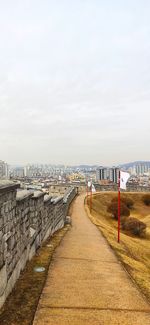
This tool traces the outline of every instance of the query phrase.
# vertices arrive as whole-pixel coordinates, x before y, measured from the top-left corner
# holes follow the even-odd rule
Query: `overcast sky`
[[[25,164],[30,162],[76,164],[82,163],[111,165],[134,160],[150,160],[150,4],[149,0],[51,0],[0,0],[0,159],[5,160],[9,163]]]

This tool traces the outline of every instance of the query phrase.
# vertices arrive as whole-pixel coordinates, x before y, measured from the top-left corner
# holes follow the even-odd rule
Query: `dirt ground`
[[[96,226],[91,223],[85,211],[84,204],[84,195],[80,195],[76,199],[73,206],[72,215],[72,226],[66,234],[62,241],[60,246],[56,249],[51,262],[47,278],[34,319],[33,325],[104,325],[150,325],[150,306],[149,304],[133,282],[116,256]]]

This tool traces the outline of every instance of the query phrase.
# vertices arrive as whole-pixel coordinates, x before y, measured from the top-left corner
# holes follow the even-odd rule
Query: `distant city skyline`
[[[10,166],[10,169],[4,162],[0,161],[0,174],[5,177],[9,177],[12,179],[40,178],[44,178],[51,179],[51,181],[60,182],[58,181],[64,182],[72,180],[85,180],[92,175],[93,179],[99,181],[109,181],[114,183],[118,183],[119,174],[119,170],[125,170],[129,172],[131,176],[130,181],[137,181],[137,177],[142,177],[142,180],[138,179],[146,184],[150,182],[150,162],[133,162],[118,166],[106,166],[90,165],[68,166],[61,165],[37,164],[32,164],[25,166]]]
[[[126,167],[130,166],[133,167],[135,165],[146,164],[150,165],[150,160],[145,161],[141,160],[137,161],[133,161],[125,162],[120,164],[112,165],[114,164],[108,165],[104,165],[100,163],[98,164],[80,164],[74,165],[76,164],[69,165],[71,164],[61,164],[57,163],[55,164],[48,162],[40,163],[42,162],[32,162],[25,164],[20,164],[18,163],[14,164],[10,164],[6,161],[4,162],[11,166],[15,166],[22,167],[36,165],[34,166],[39,165],[39,166],[41,165],[58,166],[72,167],[85,166],[100,166],[109,167],[128,166]]]
[[[0,51],[1,55],[0,66],[0,158],[11,164],[46,163],[72,165],[87,164],[118,165],[127,161],[144,160],[150,160],[149,138],[150,134],[149,128],[150,114],[150,18],[150,2],[146,0],[119,1],[83,0],[71,1],[67,0],[49,1],[27,0],[23,2],[7,0],[1,3],[0,18]]]

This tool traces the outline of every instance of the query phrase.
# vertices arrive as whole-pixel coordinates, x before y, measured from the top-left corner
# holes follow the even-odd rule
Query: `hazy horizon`
[[[147,163],[145,164],[149,163],[150,165],[150,160],[146,161],[138,160],[140,161],[132,161],[131,163],[131,161],[120,163],[114,164],[116,165],[110,164],[109,165],[98,163],[100,164],[88,164],[84,163],[78,164],[72,165],[74,164],[58,164],[60,163],[53,164],[50,162],[42,162],[44,163],[38,162],[30,162],[32,163],[28,162],[27,164],[21,164],[17,163],[13,164],[7,164],[11,167],[24,167],[30,165],[36,165],[34,166],[39,165],[37,166],[42,165],[50,165],[59,167],[60,166],[70,167],[87,166],[92,166],[90,167],[94,166],[101,167],[99,166],[110,167],[116,167],[121,166],[125,165],[124,166],[128,164],[132,164],[136,163],[134,164],[143,163],[141,164]]]
[[[1,57],[0,64],[0,158],[11,164],[45,163],[71,165],[87,164],[118,165],[127,161],[150,160],[149,140],[150,98],[150,4],[148,0],[115,1],[82,0],[78,1],[60,0],[55,2],[50,0],[28,0],[24,2],[7,0],[0,5],[0,53]]]

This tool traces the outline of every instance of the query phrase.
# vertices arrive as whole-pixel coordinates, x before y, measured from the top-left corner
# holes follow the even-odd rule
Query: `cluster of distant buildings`
[[[51,177],[55,179],[60,179],[61,181],[64,177],[65,179],[65,167],[63,166],[55,166],[43,164],[35,164],[24,166],[8,166],[8,164],[4,161],[0,160],[0,177],[1,179],[5,179],[9,178],[14,179],[33,178],[37,179],[41,177],[42,178],[49,178]],[[68,170],[68,173],[72,171]]]
[[[10,178],[36,178],[49,178],[51,177],[55,179],[56,178],[61,178],[66,175],[64,175],[64,168],[61,166],[54,166],[46,164],[33,164],[29,165],[21,167],[11,167],[10,170]]]
[[[99,181],[105,183],[109,182],[108,181],[113,183],[117,183],[118,182],[119,174],[119,168],[115,167],[105,167],[101,166],[97,168],[96,173],[96,179],[99,183]]]
[[[95,183],[104,184],[118,183],[119,173],[119,169],[125,170],[129,172],[131,176],[128,183],[137,184],[144,186],[150,185],[150,162],[139,162],[128,164],[123,165],[125,166],[115,166],[111,167],[99,166],[90,166],[86,165],[76,166],[52,165],[48,164],[29,164],[26,166],[10,166],[4,161],[0,159],[0,179],[6,179],[10,178],[15,180],[19,180],[25,183],[31,180],[35,181],[37,187],[38,186],[37,181],[42,182],[45,180],[49,182],[57,184],[64,183],[73,183],[77,182],[79,183],[83,183],[90,179]]]
[[[96,173],[96,179],[98,183],[103,184],[118,183],[119,175],[119,171],[120,169],[125,170],[129,172],[131,176],[130,175],[129,183],[134,184],[142,185],[145,186],[150,185],[150,163],[138,163],[137,164],[133,164],[133,165],[128,167],[124,166],[116,167],[107,167],[101,166],[97,168]]]
[[[4,161],[0,160],[0,179],[5,179],[9,178],[9,171],[8,164]]]
[[[96,166],[95,169],[87,166],[88,167],[82,166],[84,167],[70,166],[58,165],[38,164],[32,164],[22,167],[11,167],[9,172],[10,176],[10,178],[15,178],[19,179],[24,178],[28,179],[33,178],[37,179],[40,178],[49,178],[63,182],[70,181],[77,181],[81,180],[81,181],[85,180],[85,175],[90,174],[96,171]]]
[[[128,168],[128,172],[129,171],[131,175],[139,176],[143,176],[145,175],[150,176],[150,163],[148,164],[140,163],[136,165],[132,165],[134,166]]]

